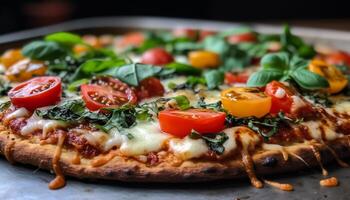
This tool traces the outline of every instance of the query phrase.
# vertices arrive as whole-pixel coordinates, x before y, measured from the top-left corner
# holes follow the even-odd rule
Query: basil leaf
[[[216,154],[220,155],[224,153],[225,149],[226,148],[222,145],[228,140],[228,136],[224,133],[223,132],[215,134],[209,134],[205,136],[198,133],[194,131],[193,130],[189,136],[192,139],[203,139],[206,143],[210,150],[214,151]]]
[[[178,95],[180,96],[173,97],[171,98],[175,100],[177,104],[180,109],[181,110],[185,110],[191,108],[190,102],[187,97],[183,95]]]
[[[173,69],[175,73],[179,74],[190,75],[199,75],[201,72],[201,70],[197,68],[195,68],[190,65],[182,63],[174,62],[166,65],[166,69]]]
[[[138,86],[140,82],[144,79],[160,74],[163,69],[162,67],[144,64],[138,63],[135,63],[126,65],[123,66],[118,68],[114,68],[105,72],[104,74],[107,74],[115,77],[131,86]]]
[[[51,41],[63,44],[68,46],[72,46],[76,44],[84,44],[84,43],[80,36],[71,33],[65,32],[57,32],[59,33],[54,33],[46,36],[45,39],[47,41]]]
[[[80,79],[78,80],[73,82],[69,84],[67,88],[68,90],[73,92],[78,90],[79,87],[83,84],[87,84],[89,81],[89,79]]]
[[[107,132],[108,131],[114,128],[116,128],[119,130],[126,128],[129,128],[135,125],[136,123],[136,111],[134,107],[128,106],[127,105],[114,109],[107,109],[110,110],[112,112],[111,116],[107,122],[102,127],[103,130]]]
[[[220,38],[215,36],[210,36],[206,37],[203,43],[204,44],[204,48],[207,50],[217,53],[222,56],[229,52],[230,50],[230,45],[224,38]]]
[[[281,70],[276,70],[271,69],[267,70],[264,70],[258,71],[254,73],[251,75],[250,76],[247,82],[247,86],[252,87],[262,87],[264,86],[273,80],[280,80],[283,76],[283,72],[279,71]]]
[[[0,112],[2,112],[9,108],[11,106],[11,102],[9,101],[4,102],[0,103]]]
[[[309,61],[308,61],[297,56],[295,56],[291,59],[290,64],[290,66],[291,70],[295,70],[299,68],[305,68],[309,65]]]
[[[250,27],[244,26],[240,27],[238,27],[223,31],[219,33],[218,32],[218,36],[219,36],[223,38],[231,35],[236,35],[240,34],[253,32],[253,31]]]
[[[218,88],[222,83],[223,85],[224,79],[224,73],[222,71],[216,70],[211,70],[204,73],[204,76],[208,89],[213,89]]]
[[[287,53],[282,52],[280,53],[272,53],[268,54],[263,57],[262,56],[261,64],[264,69],[270,69],[283,70],[287,70],[289,67],[289,58]]]
[[[121,59],[114,60],[106,59],[90,59],[92,60],[88,60],[79,66],[79,67],[75,72],[71,78],[71,81],[73,81],[85,78],[89,78],[96,74],[103,72],[111,68],[115,68],[121,66],[125,64],[125,61]]]
[[[291,75],[296,83],[301,87],[305,89],[312,90],[316,89],[320,89],[329,87],[329,84],[327,80],[323,77],[308,70],[304,68],[298,68],[298,69],[292,72]]]
[[[0,78],[0,96],[2,96],[7,95],[8,91],[12,88],[10,82],[4,79]]]
[[[68,55],[69,55],[69,51],[58,44],[58,43],[50,41],[34,41],[24,46],[22,50],[22,54],[26,57],[37,60],[52,60],[58,58],[64,57]]]

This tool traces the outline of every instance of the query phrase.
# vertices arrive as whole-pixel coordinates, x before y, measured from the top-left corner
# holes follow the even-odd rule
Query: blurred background
[[[241,0],[228,0],[224,1],[216,0],[184,1],[186,0],[166,1],[136,1],[132,0],[122,1],[112,1],[100,0],[96,1],[78,0],[26,0],[22,1],[18,0],[2,0],[0,8],[0,34],[37,27],[58,23],[74,19],[103,16],[155,16],[184,18],[203,19],[237,22],[250,22],[279,23],[287,22],[293,25],[327,28],[346,30],[350,30],[350,8],[345,1],[330,0],[326,1],[295,1],[282,0],[278,1],[262,0],[257,1]]]

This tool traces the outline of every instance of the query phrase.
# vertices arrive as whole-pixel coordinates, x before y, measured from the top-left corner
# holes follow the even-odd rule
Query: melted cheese
[[[288,158],[288,154],[285,150],[283,146],[276,144],[269,144],[263,143],[262,146],[262,148],[266,150],[279,151],[282,153],[284,160],[286,160],[287,162]]]
[[[324,132],[325,139],[331,141],[329,140],[334,140],[341,136],[341,134],[337,134],[333,129],[332,127],[329,127],[328,123],[322,123],[319,121],[309,121],[307,122],[301,123],[308,128],[308,132],[313,139],[319,140],[319,141],[323,139],[322,137],[322,133],[320,128],[322,125],[322,128]]]
[[[223,145],[225,149],[225,150],[224,154],[228,154],[229,153],[235,149],[237,148],[237,144],[235,138],[235,133],[237,130],[237,128],[228,128],[223,131],[228,137],[228,138]]]
[[[334,110],[338,112],[339,113],[345,114],[349,114],[350,116],[350,102],[348,101],[342,101],[344,102],[340,102],[335,105],[334,106]]]
[[[4,119],[6,121],[7,121],[17,118],[26,117],[30,115],[29,111],[27,109],[23,108],[20,108],[11,113],[7,115]]]
[[[165,142],[170,136],[160,131],[159,124],[155,122],[142,122],[129,129],[124,130],[124,133],[120,133],[117,129],[112,129],[110,132],[111,137],[106,142],[103,149],[107,150],[115,146],[120,148],[120,152],[124,155],[128,156],[141,155],[146,154],[150,152],[156,152],[160,150],[164,147]],[[129,139],[126,134],[126,132],[132,134],[133,138]]]
[[[237,127],[235,128],[240,129],[239,133],[238,132],[235,134],[239,134],[240,138],[240,141],[242,145],[243,149],[249,149],[250,147],[254,147],[256,144],[260,142],[260,138],[258,134],[249,129],[245,127]]]
[[[55,120],[46,120],[39,117],[35,114],[34,114],[27,120],[27,124],[23,127],[22,126],[21,133],[23,135],[27,135],[33,133],[33,132],[38,130],[42,130],[43,136],[46,136],[47,133],[59,127],[65,127],[67,124],[61,121]]]
[[[185,160],[193,158],[197,158],[208,152],[208,148],[204,140],[202,139],[192,139],[188,136],[182,139],[171,139],[169,143],[169,147],[172,152],[176,155]]]
[[[105,133],[100,131],[86,131],[85,135],[84,133],[84,138],[91,144],[95,146],[99,146],[100,144],[104,144],[108,138],[109,137],[108,134]]]

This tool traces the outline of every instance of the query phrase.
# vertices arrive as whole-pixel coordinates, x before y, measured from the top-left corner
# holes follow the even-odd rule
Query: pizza
[[[280,183],[265,179],[266,175],[295,171],[310,167],[319,167],[325,177],[319,184],[329,187],[338,185],[338,179],[328,174],[323,164],[334,162],[343,167],[348,167],[347,159],[350,155],[350,89],[349,85],[350,69],[350,55],[344,51],[307,43],[301,38],[291,33],[290,28],[286,25],[281,34],[263,34],[246,27],[235,28],[219,32],[207,30],[188,29],[136,31],[118,35],[78,35],[73,33],[61,32],[50,34],[38,40],[32,41],[19,48],[6,50],[1,56],[0,153],[11,163],[29,164],[56,173],[56,178],[49,183],[49,189],[57,189],[65,186],[65,176],[87,179],[135,182],[193,182],[243,178],[247,176],[254,187],[261,188],[266,184],[287,191],[293,190],[293,185],[286,183]]]

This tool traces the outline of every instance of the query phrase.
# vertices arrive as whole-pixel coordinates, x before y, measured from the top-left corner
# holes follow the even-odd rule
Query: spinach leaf
[[[45,37],[46,42],[47,41],[51,41],[55,42],[69,46],[72,46],[78,44],[84,44],[84,43],[80,36],[71,33],[65,32],[58,32],[56,33],[50,34]]]
[[[218,70],[209,70],[211,71],[206,71],[204,74],[204,76],[208,89],[213,89],[218,88],[222,83],[223,85],[224,79],[224,73],[222,71]]]
[[[222,105],[221,101],[218,101],[214,103],[207,103],[203,100],[205,100],[205,97],[200,97],[200,98],[197,103],[197,106],[201,108],[208,109],[212,109],[218,111],[222,111]]]
[[[70,51],[57,43],[52,41],[33,41],[23,47],[22,52],[23,55],[32,59],[39,60],[52,60],[57,58],[61,58],[69,55]]]
[[[192,139],[203,139],[206,143],[210,150],[211,150],[217,154],[220,155],[224,153],[225,149],[226,148],[222,145],[228,140],[228,136],[224,133],[223,132],[215,134],[202,135],[194,131],[193,130],[189,136]]]
[[[122,66],[117,68],[113,68],[104,72],[104,74],[110,75],[117,78],[127,84],[133,86],[138,86],[141,81],[145,79],[150,77],[159,75],[164,69],[164,68],[157,66],[150,65],[138,63],[132,63],[134,64],[130,64]]]

